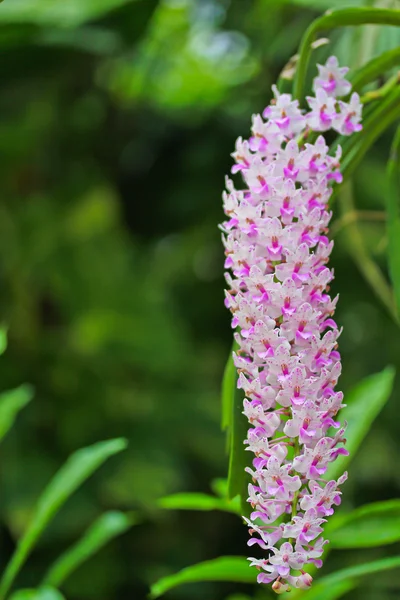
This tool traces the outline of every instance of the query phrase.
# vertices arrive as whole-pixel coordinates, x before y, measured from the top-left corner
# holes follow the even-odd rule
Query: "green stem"
[[[388,250],[387,254],[388,258],[389,274],[393,285],[397,308],[400,313],[400,196],[399,192],[400,178],[400,126],[399,126],[394,137],[387,166],[387,180],[388,184],[387,195],[387,228]]]
[[[293,92],[294,97],[301,100],[303,96],[303,91],[309,62],[312,50],[312,44],[320,31],[334,28],[342,26],[368,24],[382,24],[400,26],[400,10],[396,10],[373,8],[346,8],[348,9],[334,10],[329,12],[312,22],[306,31],[302,39],[299,52],[299,59],[294,79]]]
[[[384,222],[386,219],[386,214],[384,211],[366,210],[355,210],[352,212],[348,212],[334,222],[330,229],[330,235],[333,239],[343,228],[355,221],[361,221]]]
[[[375,90],[370,91],[365,93],[360,99],[362,104],[366,104],[370,102],[384,98],[399,84],[400,80],[399,73],[394,74],[383,86]]]
[[[294,494],[292,502],[291,519],[297,514],[297,506],[300,490],[296,490]],[[294,445],[293,443],[294,450],[293,459],[297,456],[299,455],[300,451],[299,442],[298,438],[294,438]],[[294,541],[291,537],[288,542],[293,545]]]
[[[400,64],[400,47],[390,50],[371,60],[349,77],[354,91],[358,91],[366,85],[371,82],[390,69]]]
[[[369,255],[359,228],[357,221],[348,223],[347,232],[348,245],[351,251],[351,256],[362,274],[373,290],[376,296],[380,299],[395,322],[399,323],[392,290],[379,268]],[[353,213],[355,210],[352,191],[351,180],[342,185],[340,192],[339,197],[343,218],[349,213]]]

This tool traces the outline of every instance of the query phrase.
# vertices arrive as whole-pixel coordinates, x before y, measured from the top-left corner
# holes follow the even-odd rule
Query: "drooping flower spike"
[[[344,77],[348,69],[339,67],[337,59],[331,56],[325,66],[318,66],[319,73],[313,84],[314,96],[307,98],[309,112],[301,110],[297,101],[273,88],[274,98],[262,115],[254,115],[250,140],[238,139],[233,156],[236,162],[231,172],[241,174],[245,188],[237,190],[229,177],[223,197],[227,220],[222,226],[226,257],[227,281],[226,304],[233,316],[232,324],[239,349],[234,355],[234,362],[239,374],[238,385],[245,392],[244,411],[249,423],[246,447],[254,456],[249,472],[253,481],[249,486],[249,502],[253,509],[248,524],[251,537],[248,544],[266,551],[265,557],[248,559],[259,569],[258,582],[272,584],[272,589],[279,594],[294,588],[308,588],[313,580],[304,568],[313,563],[319,568],[326,540],[322,538],[324,524],[340,501],[340,486],[348,476],[345,472],[337,481],[325,479],[328,466],[338,455],[347,453],[343,446],[345,429],[335,418],[343,405],[343,394],[334,390],[342,368],[337,343],[340,332],[333,318],[337,298],[331,299],[328,292],[333,273],[327,265],[333,245],[327,236],[331,214],[328,208],[332,180],[340,183],[340,147],[332,157],[322,134],[313,144],[305,141],[309,132],[322,132],[333,129],[346,136],[360,130],[361,108],[359,96],[353,92],[349,103],[337,99],[351,92],[351,85]]]

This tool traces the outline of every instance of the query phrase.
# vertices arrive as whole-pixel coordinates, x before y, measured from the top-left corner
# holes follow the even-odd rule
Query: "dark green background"
[[[112,459],[67,505],[40,543],[20,578],[21,586],[35,585],[51,560],[105,508],[137,509],[145,514],[145,521],[108,547],[71,577],[64,589],[68,600],[120,600],[145,597],[149,582],[192,563],[225,554],[245,554],[247,533],[236,516],[220,513],[162,513],[154,509],[157,497],[181,490],[209,491],[209,481],[226,474],[225,440],[219,429],[221,376],[231,342],[230,319],[223,305],[223,253],[217,224],[222,220],[221,195],[237,135],[248,135],[251,113],[261,111],[270,100],[270,86],[297,47],[306,25],[324,9],[363,2],[251,0],[135,0],[4,0],[0,7],[0,318],[10,326],[10,346],[0,363],[1,389],[30,381],[37,393],[1,447],[1,562],[3,566],[30,515],[37,495],[54,472],[73,449],[121,434],[129,439],[129,451]],[[336,317],[344,329],[340,340],[344,371],[341,382],[344,389],[390,363],[400,366],[400,332],[354,266],[351,236],[345,226],[338,232],[332,261],[336,275],[333,292],[341,294]],[[349,507],[400,495],[398,388],[352,464],[344,501]],[[333,51],[354,68],[381,51],[400,44],[397,30],[365,27],[331,34],[331,45],[314,54],[320,62]],[[385,164],[393,131],[385,134],[358,170],[355,180],[357,208],[382,211],[385,203]],[[352,599],[376,600],[397,598],[400,592],[400,574],[384,574]],[[370,252],[386,272],[386,240],[383,220],[360,225]],[[203,584],[174,591],[169,598],[220,600],[236,589],[232,584]],[[334,552],[331,567],[356,563],[362,558],[359,551]],[[369,560],[397,550],[393,548],[362,551]]]

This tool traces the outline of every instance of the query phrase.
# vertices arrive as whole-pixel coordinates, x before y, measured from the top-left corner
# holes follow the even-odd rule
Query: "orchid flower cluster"
[[[313,579],[303,568],[313,562],[319,568],[326,540],[322,537],[324,523],[340,500],[340,486],[347,477],[346,473],[336,481],[323,478],[329,463],[348,451],[343,448],[345,428],[335,418],[343,403],[343,393],[334,390],[342,368],[336,342],[341,333],[332,317],[337,301],[328,294],[333,275],[327,264],[334,244],[326,237],[331,214],[327,206],[332,190],[331,183],[343,180],[339,170],[340,146],[332,157],[323,136],[319,135],[314,143],[306,143],[312,133],[332,129],[346,136],[359,131],[362,108],[358,94],[353,93],[348,103],[337,98],[350,94],[351,84],[344,78],[348,69],[339,67],[337,59],[332,56],[320,70],[313,83],[314,95],[307,98],[309,112],[302,110],[290,94],[280,94],[273,85],[274,99],[262,115],[253,115],[252,134],[249,140],[238,139],[233,156],[236,162],[231,172],[242,174],[245,189],[237,190],[230,178],[223,196],[225,213],[229,219],[222,226],[226,258],[227,279],[226,305],[233,314],[232,327],[236,329],[235,339],[239,348],[234,354],[234,363],[238,372],[238,386],[245,391],[244,411],[250,426],[245,443],[254,456],[248,500],[254,510],[246,521],[250,528],[249,546],[256,544],[269,553],[263,559],[249,559],[259,570],[258,583],[271,583],[274,592],[281,593],[293,588],[309,588]]]

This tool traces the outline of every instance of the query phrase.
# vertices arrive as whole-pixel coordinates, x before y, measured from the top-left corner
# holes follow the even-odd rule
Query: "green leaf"
[[[249,477],[245,470],[250,461],[244,442],[247,437],[248,422],[243,412],[243,391],[236,388],[234,400],[232,408],[231,441],[229,466],[228,475],[228,498],[232,499],[239,495],[241,500],[242,513],[247,515],[249,511],[249,506],[246,501],[248,494],[248,489]]]
[[[215,495],[216,495],[221,498],[226,499],[228,498],[228,483],[226,478],[216,478],[211,481],[211,482],[210,486]]]
[[[131,516],[118,511],[110,511],[100,516],[91,526],[79,541],[70,548],[55,561],[44,578],[43,585],[50,585],[58,587],[83,563],[115,537],[125,532],[138,521],[134,516]]]
[[[338,515],[333,523],[333,529],[328,526],[326,529],[327,535],[333,548],[357,548],[379,546],[392,543],[400,540],[400,499],[367,504],[346,515]]]
[[[65,600],[63,595],[57,590],[53,588],[47,587],[41,587],[38,589],[33,589],[19,590],[11,596],[10,600]]]
[[[306,595],[304,595],[305,600],[337,600],[356,587],[357,584],[352,580],[347,580],[334,583],[328,586],[319,587],[317,582],[308,590]],[[296,590],[293,598],[303,597],[302,593]]]
[[[222,403],[221,426],[222,430],[229,429],[231,425],[232,413],[232,408],[236,389],[237,375],[233,360],[232,352],[237,348],[235,341],[227,361],[223,375],[222,386]],[[228,432],[228,443],[229,441],[229,430]]]
[[[7,334],[7,329],[5,326],[1,326],[0,329],[0,356],[4,353],[7,348],[8,341]]]
[[[178,493],[160,499],[157,504],[162,508],[169,509],[211,511],[212,510],[220,510],[237,514],[240,514],[240,503],[238,497],[232,500],[225,499],[201,493]]]
[[[306,596],[307,600],[325,600],[328,598],[333,600],[329,593],[333,586],[338,586],[342,583],[346,583],[355,585],[359,583],[359,579],[375,573],[400,567],[400,555],[394,557],[386,558],[340,570],[332,574],[319,579],[313,586]],[[335,599],[341,596],[333,596]]]
[[[221,557],[185,568],[177,573],[163,578],[151,586],[151,598],[157,598],[166,592],[176,587],[185,583],[194,583],[204,581],[228,581],[246,583],[255,583],[257,571],[251,567],[245,557],[233,556]]]
[[[27,384],[23,384],[17,388],[0,393],[0,441],[12,426],[19,411],[30,402],[33,396],[33,387]]]
[[[4,599],[11,585],[42,533],[66,501],[87,478],[95,471],[111,456],[122,451],[127,445],[126,440],[121,438],[100,442],[72,454],[63,467],[57,472],[40,497],[29,527],[19,542],[17,548],[5,570],[0,585],[0,600]]]
[[[340,10],[333,10],[313,21],[304,34],[301,43],[299,51],[299,58],[294,79],[293,90],[293,96],[301,101],[303,94],[303,89],[308,65],[312,50],[312,44],[321,31],[343,26],[369,24],[383,24],[400,26],[400,10],[395,10],[375,8],[363,8],[347,8]]]
[[[399,195],[400,185],[400,127],[398,127],[392,146],[387,171],[388,183],[387,206],[388,257],[390,275],[393,285],[397,308],[400,312],[400,199]]]
[[[369,376],[363,380],[348,393],[345,399],[346,406],[339,416],[348,422],[348,427],[346,433],[347,442],[346,447],[350,454],[349,456],[340,455],[335,462],[329,465],[325,478],[330,479],[335,479],[344,471],[368,432],[373,422],[389,398],[392,390],[395,373],[394,368],[389,366],[379,373]]]
[[[76,27],[88,20],[93,20],[118,7],[128,4],[131,0],[69,0],[66,2],[48,2],[48,0],[12,0],[9,2],[5,2],[1,9],[1,23],[35,23],[39,25],[58,25],[63,28],[70,27]]]
[[[392,68],[400,64],[400,47],[398,47],[387,51],[374,58],[352,74],[350,75],[349,80],[351,81],[354,91],[359,91],[362,87],[378,78],[381,75]]]

